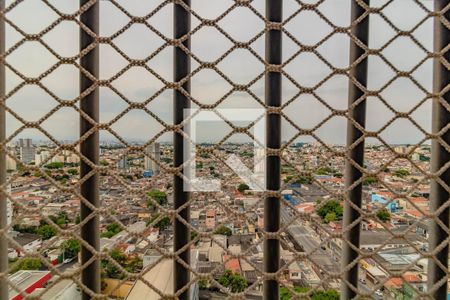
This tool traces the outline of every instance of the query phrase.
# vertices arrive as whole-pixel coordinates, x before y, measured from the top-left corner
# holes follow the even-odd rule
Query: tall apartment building
[[[128,159],[126,155],[120,159],[117,164],[118,168],[123,170],[127,170],[129,167],[128,163]]]
[[[256,148],[256,154],[254,160],[255,165],[254,172],[258,173],[259,174],[265,174],[266,168],[266,150],[262,148]]]
[[[32,139],[19,139],[19,151],[20,159],[23,163],[27,164],[35,160],[35,149],[32,142]]]
[[[159,167],[160,159],[160,144],[158,143],[154,143],[149,145],[148,145],[145,150],[144,165],[144,169],[147,171],[151,171],[155,175],[159,174],[160,170],[160,165]],[[151,156],[154,160],[150,159]]]
[[[13,205],[10,199],[7,199],[7,205],[6,209],[7,213],[7,217],[6,219],[7,225],[10,225],[12,223],[14,211],[13,210]],[[7,188],[7,192],[10,196],[11,194],[11,186],[10,184]]]
[[[15,157],[15,152],[11,151],[8,151],[8,155],[6,155],[6,170],[16,170],[17,168],[17,164],[13,157]]]
[[[35,156],[35,163],[36,165],[40,165],[49,158],[50,154],[50,152],[46,150],[44,150],[39,153],[36,153]]]

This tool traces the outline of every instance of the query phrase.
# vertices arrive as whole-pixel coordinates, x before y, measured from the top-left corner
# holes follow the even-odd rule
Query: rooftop
[[[169,259],[165,259],[161,261],[142,276],[145,281],[149,282],[153,285],[162,293],[168,294],[173,292],[173,262]],[[153,300],[160,299],[161,295],[159,294],[148,285],[141,280],[137,280],[130,291],[125,300]]]

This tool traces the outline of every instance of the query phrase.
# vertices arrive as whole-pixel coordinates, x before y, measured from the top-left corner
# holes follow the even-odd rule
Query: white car
[[[381,290],[377,290],[375,293],[375,295],[379,297],[383,297],[383,292]]]
[[[63,263],[66,264],[72,262],[75,258],[74,256],[73,258],[69,258],[64,260]]]

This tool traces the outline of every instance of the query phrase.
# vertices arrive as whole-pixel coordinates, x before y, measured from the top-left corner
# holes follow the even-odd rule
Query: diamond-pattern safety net
[[[82,295],[94,299],[164,299],[263,298],[265,281],[277,280],[280,299],[338,299],[343,285],[358,299],[434,299],[435,292],[448,281],[448,267],[436,255],[448,250],[448,222],[438,217],[448,216],[448,116],[448,76],[436,80],[436,69],[447,75],[448,4],[435,12],[434,1],[402,0],[339,0],[283,0],[283,22],[268,20],[270,5],[261,0],[196,0],[136,1],[122,0],[88,1],[80,7],[78,1],[24,0],[7,1],[0,17],[5,26],[5,51],[0,55],[5,68],[5,92],[0,101],[5,111],[6,134],[0,145],[5,156],[5,181],[0,187],[5,196],[3,237],[7,239],[8,267],[1,275],[11,299],[58,299],[64,295]],[[274,222],[264,211],[265,198],[274,196],[280,205],[278,231],[266,232],[267,222]],[[175,50],[180,48],[190,61],[189,75],[174,83]],[[265,166],[266,157],[280,158],[281,188],[266,191],[266,182],[278,171]],[[273,87],[266,77],[270,73],[281,74],[281,105],[273,106],[267,95]],[[82,239],[81,228],[98,218],[98,248]],[[79,191],[81,187],[98,175],[98,208]],[[100,288],[96,291],[81,276],[96,261],[100,263]],[[79,18],[98,4],[100,11],[98,35]],[[174,94],[185,98],[191,108],[180,123],[174,116]],[[94,118],[79,104],[98,92],[99,120]],[[98,132],[99,161],[93,163],[83,145]],[[182,205],[174,210],[177,192],[174,177],[182,178],[189,188]],[[282,146],[274,149],[266,146],[271,137],[264,125],[279,126]],[[175,252],[174,222],[186,228],[187,242]],[[99,76],[93,75],[82,61],[96,48],[100,54],[90,61],[99,64]],[[269,258],[264,243],[269,239],[280,241],[280,254]],[[428,241],[435,225],[446,235],[432,250]],[[282,51],[282,64],[268,64],[267,53],[271,48]],[[432,264],[445,275],[428,287],[427,282]],[[174,27],[186,22],[190,24],[189,33],[175,40]],[[173,20],[174,5],[189,13],[190,20]],[[174,147],[183,147],[187,154],[181,164],[174,163]],[[352,113],[362,102],[367,106],[363,124]],[[269,31],[281,31],[282,42],[265,43]],[[357,256],[348,264],[342,264],[343,249],[353,250]],[[443,44],[438,51],[433,46],[433,37],[440,25]],[[273,259],[280,261],[277,273],[269,273],[264,266]],[[356,32],[368,21],[368,45]],[[80,49],[79,32],[94,40],[86,48]],[[353,228],[359,228],[359,246],[346,234]],[[89,79],[92,86],[80,92],[80,74]],[[432,114],[432,103],[440,108],[444,126],[436,126],[439,113]],[[344,207],[356,211],[351,222],[344,221]],[[186,278],[173,270],[175,261],[189,272]],[[79,216],[81,203],[93,211],[86,218]],[[93,128],[80,136],[79,119]],[[280,115],[281,124],[265,122],[268,115]],[[365,149],[362,164],[353,153],[361,146]],[[185,146],[173,144],[173,135],[183,135]],[[360,205],[348,196],[360,187]],[[442,207],[430,205],[439,189]],[[347,139],[350,128],[360,133],[360,139]],[[352,21],[351,8],[355,4],[362,13]],[[80,248],[93,255],[89,260],[80,259]],[[348,102],[353,88],[362,95]],[[357,282],[348,281],[349,272],[357,273]],[[80,163],[89,166],[90,172],[80,173]],[[359,50],[361,55],[350,61],[350,52]],[[353,71],[367,63],[367,73]],[[189,206],[189,219],[180,215]],[[188,251],[189,265],[181,256]],[[361,176],[350,177],[350,168]],[[178,280],[182,288],[173,288]]]

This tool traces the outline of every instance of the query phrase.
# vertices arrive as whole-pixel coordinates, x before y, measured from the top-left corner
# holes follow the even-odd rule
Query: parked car
[[[75,260],[75,257],[71,257],[73,258],[68,258],[63,261],[64,265],[65,264],[69,263]]]

